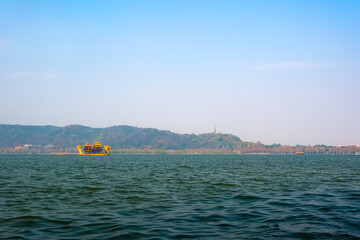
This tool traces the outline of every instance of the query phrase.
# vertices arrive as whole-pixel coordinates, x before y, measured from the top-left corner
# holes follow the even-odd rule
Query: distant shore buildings
[[[259,155],[296,155],[300,153],[303,155],[360,155],[360,146],[357,144],[345,146],[327,146],[323,145],[307,146],[283,146],[279,144],[265,145],[260,142],[255,143],[249,142],[243,142],[237,146],[232,147],[224,146],[216,148],[198,148],[176,149],[166,149],[144,148],[121,148],[112,150],[115,153],[132,153],[155,154],[226,154]],[[14,148],[0,149],[0,153],[38,153],[40,154],[65,152],[70,153],[76,153],[76,147],[72,148],[57,147],[52,144],[48,144],[43,146],[39,145],[26,144],[17,146]]]

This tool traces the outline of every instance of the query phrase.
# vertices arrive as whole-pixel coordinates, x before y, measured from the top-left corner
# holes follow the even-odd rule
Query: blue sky
[[[210,1],[31,1],[1,0],[0,5],[0,98],[1,104],[0,124],[50,125],[63,126],[73,124],[79,124],[95,127],[106,127],[116,125],[128,125],[142,127],[151,127],[181,133],[197,133],[211,132],[216,124],[218,132],[234,134],[247,141],[261,141],[267,144],[360,144],[360,1]]]

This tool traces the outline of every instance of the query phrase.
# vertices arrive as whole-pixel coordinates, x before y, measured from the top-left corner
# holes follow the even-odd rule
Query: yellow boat
[[[77,155],[94,156],[102,156],[109,155],[111,147],[106,145],[102,148],[102,146],[99,142],[95,142],[92,146],[88,143],[84,144],[82,149],[81,145],[79,145],[77,147],[79,154]]]

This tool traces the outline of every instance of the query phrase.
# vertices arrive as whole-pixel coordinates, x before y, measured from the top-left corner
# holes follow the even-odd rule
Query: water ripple
[[[192,156],[146,155],[113,155],[105,158],[101,157],[26,155],[0,155],[0,239],[178,239],[294,239],[360,239],[360,156]]]

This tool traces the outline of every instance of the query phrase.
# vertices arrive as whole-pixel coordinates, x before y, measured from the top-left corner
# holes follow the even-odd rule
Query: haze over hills
[[[230,134],[216,134],[212,133],[196,135],[194,134],[181,134],[150,128],[140,128],[129,126],[115,126],[104,128],[93,128],[80,125],[72,125],[63,127],[47,126],[37,126],[7,125],[0,125],[0,148],[14,148],[18,146],[22,146],[27,144],[44,146],[52,144],[55,149],[70,148],[87,143],[92,143],[99,140],[102,144],[110,145],[113,149],[120,148],[133,148],[142,149],[146,148],[159,149],[173,149],[175,150],[193,148],[228,148],[232,149],[237,146],[241,142],[240,138]]]
[[[141,128],[130,126],[115,126],[104,128],[93,128],[80,125],[71,125],[63,127],[49,126],[35,126],[13,125],[0,124],[0,148],[5,152],[17,152],[26,151],[42,153],[59,152],[76,152],[76,145],[83,145],[88,142],[92,145],[96,140],[105,145],[111,145],[112,151],[123,152],[150,152],[160,152],[158,150],[172,153],[174,150],[180,153],[226,153],[265,154],[294,154],[298,153],[313,154],[360,154],[360,149],[359,145],[339,146],[336,147],[323,145],[307,146],[295,145],[297,146],[283,146],[279,144],[265,145],[260,142],[255,143],[243,141],[238,137],[231,134],[211,133],[206,133],[197,135],[193,134],[179,134],[168,131],[160,130],[152,128]]]

